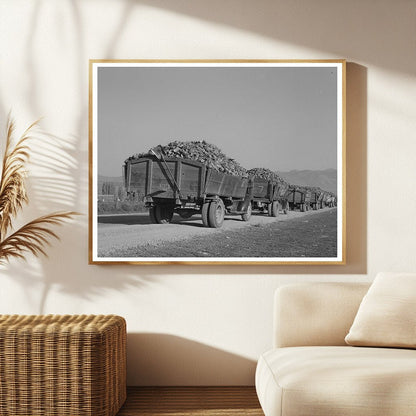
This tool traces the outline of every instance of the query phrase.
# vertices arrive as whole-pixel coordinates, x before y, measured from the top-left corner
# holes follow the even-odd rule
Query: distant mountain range
[[[278,172],[281,177],[291,184],[318,187],[322,189],[336,193],[337,189],[337,169],[316,170],[294,170],[287,172]],[[123,184],[123,179],[121,176],[117,177],[111,177],[98,175],[98,186],[104,182],[111,182],[115,184]]]
[[[327,169],[318,171],[312,170],[294,170],[287,172],[278,172],[281,176],[284,179],[291,184],[318,187],[322,188],[321,189],[337,193],[337,169]]]

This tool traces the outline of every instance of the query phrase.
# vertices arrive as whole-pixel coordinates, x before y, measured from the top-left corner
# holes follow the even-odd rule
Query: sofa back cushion
[[[345,340],[349,345],[358,346],[389,347],[416,348],[416,273],[379,273],[364,297],[350,330]]]
[[[281,287],[275,291],[274,314],[274,347],[309,346],[345,346],[345,337],[353,321],[363,297],[368,290],[370,284],[364,283],[334,283],[311,283],[295,284]]]

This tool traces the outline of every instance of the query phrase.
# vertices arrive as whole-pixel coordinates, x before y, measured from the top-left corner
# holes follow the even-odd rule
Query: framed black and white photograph
[[[90,162],[89,261],[93,264],[119,263],[164,264],[345,264],[345,60],[211,61],[90,60]]]

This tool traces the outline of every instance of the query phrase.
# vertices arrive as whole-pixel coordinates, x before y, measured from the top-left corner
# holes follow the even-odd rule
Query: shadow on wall
[[[126,8],[132,3],[141,4],[208,21],[250,32],[257,33],[265,37],[335,55],[341,58],[347,56],[353,55],[355,60],[381,67],[406,73],[414,74],[413,58],[410,53],[403,53],[403,49],[398,48],[406,37],[400,28],[413,27],[415,13],[413,2],[401,2],[400,8],[391,7],[391,2],[387,0],[379,1],[376,8],[372,1],[355,2],[323,0],[295,0],[291,1],[279,0],[230,0],[226,2],[219,0],[208,1],[202,0],[169,0],[127,0]],[[304,58],[304,56],[274,56],[274,58]],[[408,7],[408,14],[404,13],[404,7]],[[399,9],[401,14],[396,15]]]
[[[88,238],[87,215],[85,214],[54,228],[61,241],[50,238],[51,245],[45,249],[49,258],[41,256],[35,262],[28,252],[26,256],[27,262],[12,260],[4,269],[13,280],[19,283],[25,296],[16,306],[16,310],[9,313],[22,313],[21,304],[26,305],[29,311],[36,309],[38,314],[49,313],[72,313],[72,310],[61,310],[55,306],[53,310],[48,309],[47,300],[52,289],[71,295],[76,295],[77,301],[91,299],[109,289],[122,291],[127,288],[142,288],[150,284],[157,284],[157,278],[148,279],[145,272],[138,276],[125,266],[106,267],[94,266],[89,267],[100,267],[100,272],[88,274],[84,270],[88,263]],[[78,160],[77,141],[71,138],[66,139],[52,135],[41,130],[35,131],[34,139],[29,142],[31,149],[31,162],[28,167],[29,171],[28,185],[30,197],[29,206],[19,215],[19,219],[24,216],[25,221],[58,210],[73,210],[80,193],[86,195],[87,191],[77,180]],[[109,304],[106,313],[118,313],[116,305]],[[30,174],[31,168],[35,168],[36,174]],[[80,313],[86,312],[80,307]],[[81,251],[85,255],[78,255]],[[39,286],[39,290],[32,289]]]
[[[75,295],[77,299],[90,299],[108,289],[122,290],[128,287],[136,288],[145,286],[148,281],[144,272],[139,277],[125,266],[113,267],[100,267],[101,271],[90,274],[84,270],[88,263],[87,195],[88,189],[88,104],[86,92],[88,91],[88,64],[85,58],[85,34],[83,30],[80,2],[71,0],[61,5],[61,11],[66,12],[68,23],[76,27],[76,35],[77,51],[72,66],[74,89],[82,99],[79,103],[79,110],[74,121],[74,133],[65,137],[59,137],[41,130],[37,132],[35,140],[31,141],[31,158],[27,183],[30,197],[30,203],[20,216],[26,221],[53,211],[85,209],[84,215],[74,220],[54,229],[61,238],[61,242],[51,239],[51,246],[46,249],[49,259],[41,258],[35,261],[29,254],[27,262],[14,260],[3,269],[12,280],[19,282],[26,299],[19,300],[31,311],[37,309],[39,314],[57,311],[48,309],[47,302],[51,289]],[[41,19],[48,5],[36,0],[33,4],[29,34],[26,40],[25,62],[28,81],[25,93],[33,120],[43,115],[42,98],[42,76],[48,69],[45,63],[37,58],[36,43],[43,30],[40,24]],[[0,99],[0,114],[2,125],[6,125],[7,112],[4,104]],[[107,46],[109,53],[117,44]],[[109,304],[109,313],[116,313]],[[158,280],[152,277],[152,285]],[[34,291],[33,287],[39,287],[42,289]],[[21,312],[17,304],[16,313]],[[116,36],[113,41],[117,43]]]
[[[83,197],[87,190],[88,166],[83,163],[87,158],[88,126],[88,104],[86,99],[79,103],[79,112],[74,124],[74,134],[67,138],[59,137],[46,133],[42,134],[38,143],[39,147],[33,158],[37,162],[36,168],[44,167],[57,174],[57,176],[52,176],[47,188],[41,188],[45,183],[44,177],[34,194],[35,198],[39,196],[44,197],[44,192],[38,192],[44,189],[48,189],[52,186],[51,193],[55,193],[56,201],[62,203],[61,196],[67,197],[63,201],[68,202],[70,207],[83,205]],[[34,119],[44,115],[40,99],[42,95],[42,73],[49,70],[42,61],[39,61],[36,48],[37,37],[43,32],[39,24],[43,12],[46,5],[37,0],[33,5],[30,29],[26,44],[26,67],[29,80],[27,90],[27,96]],[[77,54],[75,55],[71,81],[75,84],[75,89],[80,97],[84,97],[88,87],[87,65],[84,59],[84,34],[81,22],[81,16],[78,1],[68,1],[60,11],[67,11],[68,20],[76,29]],[[53,155],[50,158],[41,157],[46,155]],[[37,205],[43,201],[38,200]],[[64,95],[61,100],[66,100]]]
[[[147,386],[170,385],[254,385],[254,374],[256,365],[255,361],[231,353],[180,337],[166,334],[142,333],[129,333],[127,337],[127,381],[128,385],[143,385]],[[129,360],[129,357],[134,357],[134,360]]]

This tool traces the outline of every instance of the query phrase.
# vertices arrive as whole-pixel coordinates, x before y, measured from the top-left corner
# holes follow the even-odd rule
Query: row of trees
[[[98,188],[101,192],[98,196],[98,213],[118,213],[139,212],[144,211],[144,204],[138,194],[134,197],[128,196],[124,186],[117,182],[112,182],[106,181],[99,184]]]

